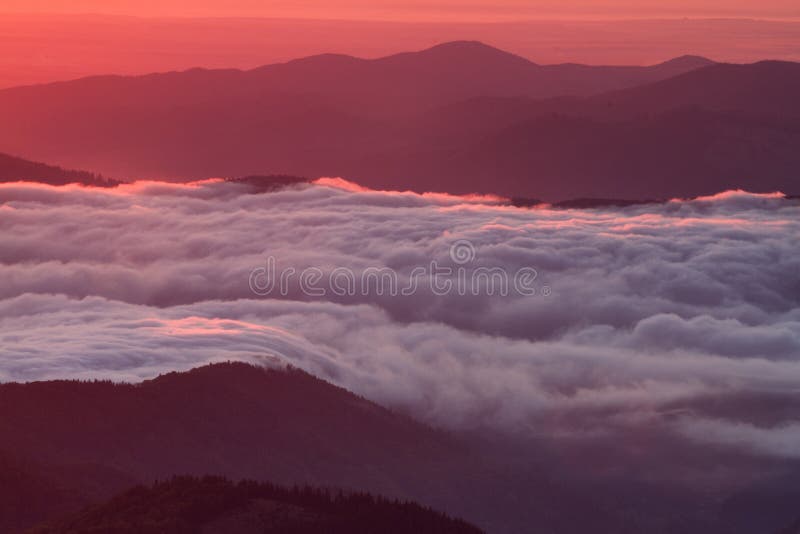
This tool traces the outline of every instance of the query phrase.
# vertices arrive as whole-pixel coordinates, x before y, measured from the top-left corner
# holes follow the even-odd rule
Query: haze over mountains
[[[129,16],[2,13],[0,21],[0,61],[0,88],[70,79],[99,74],[142,74],[200,67],[249,69],[262,65],[330,52],[367,57],[380,57],[403,51],[424,49],[439,43],[465,39],[476,39],[523,56],[541,64],[573,62],[595,65],[649,65],[686,54],[695,54],[728,62],[752,62],[767,58],[800,61],[800,51],[795,45],[800,34],[800,22],[789,20],[694,18],[645,20],[531,20],[507,22],[408,22],[381,20],[325,20],[262,18],[133,17]],[[63,5],[77,10],[72,1]]]
[[[0,91],[0,118],[6,126],[0,134],[0,149],[23,157],[97,171],[114,177],[188,179],[256,174],[337,175],[377,188],[496,193],[556,200],[579,197],[649,198],[711,194],[728,188],[795,193],[800,143],[800,114],[795,96],[800,85],[800,65],[781,61],[731,66],[689,56],[651,67],[542,66],[476,42],[458,42],[370,61],[339,55],[322,55],[247,71],[202,69],[137,77],[108,76]]]
[[[61,381],[0,384],[0,530],[13,533],[46,521],[51,525],[35,532],[85,532],[88,528],[130,527],[119,532],[149,532],[153,522],[175,532],[169,525],[238,526],[239,530],[286,519],[286,514],[253,513],[251,498],[270,496],[302,508],[302,499],[292,499],[276,489],[232,485],[220,480],[179,479],[147,489],[138,488],[107,501],[126,488],[180,475],[219,475],[233,478],[374,492],[400,499],[411,499],[468,519],[492,532],[529,532],[532,525],[545,532],[582,533],[591,528],[620,533],[689,531],[710,533],[757,532],[755,527],[785,524],[800,493],[787,486],[755,486],[729,496],[720,489],[719,496],[677,484],[653,485],[644,478],[621,474],[596,477],[586,469],[592,462],[564,463],[559,452],[530,441],[519,442],[468,434],[454,435],[435,430],[297,370],[267,370],[235,362],[202,367],[186,373],[173,373],[139,384]],[[327,510],[329,519],[356,526],[383,518],[398,532],[417,532],[413,522],[439,531],[468,532],[473,528],[410,505],[404,510],[370,500],[358,507],[343,499],[336,508],[324,499],[307,499],[303,512],[312,523],[325,519],[319,515]],[[609,461],[613,452],[600,447],[589,454]],[[778,492],[784,495],[765,505],[760,501]],[[294,528],[310,526],[292,515]],[[743,512],[753,524],[736,523]],[[78,513],[86,504],[99,506]]]
[[[478,534],[800,534],[800,6],[796,0],[472,0],[302,0],[292,3],[224,0],[1,0],[0,18],[0,534],[368,534]]]

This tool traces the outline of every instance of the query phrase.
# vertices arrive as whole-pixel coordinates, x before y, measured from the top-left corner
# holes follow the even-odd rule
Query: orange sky
[[[403,51],[418,50],[451,40],[478,40],[542,63],[577,62],[591,64],[653,64],[685,54],[703,55],[717,61],[750,62],[766,59],[800,60],[800,0],[485,0],[189,0],[0,0],[0,88],[69,79],[96,74],[136,74],[201,67],[218,68],[248,68],[329,51],[371,58]]]
[[[2,0],[0,11],[51,13],[99,13],[149,16],[238,16],[400,20],[413,21],[500,21],[559,17],[582,18],[698,17],[800,18],[800,3],[796,0],[539,0],[339,0],[74,0]]]

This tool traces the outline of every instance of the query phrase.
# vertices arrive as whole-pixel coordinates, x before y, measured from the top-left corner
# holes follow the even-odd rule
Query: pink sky
[[[655,0],[491,0],[438,0],[282,0],[63,0],[4,0],[0,11],[51,13],[100,13],[145,16],[284,17],[426,21],[486,21],[536,19],[546,17],[591,18],[693,17],[800,18],[800,3],[795,0]]]
[[[764,59],[800,60],[800,3],[796,0],[613,0],[497,0],[441,0],[437,2],[418,0],[226,0],[0,0],[0,88],[70,79],[97,74],[140,74],[197,67],[245,69],[321,53],[341,53],[368,58],[425,48],[452,40],[479,40],[543,64],[571,62],[590,64],[650,65],[686,54],[702,55],[718,61],[752,62]]]

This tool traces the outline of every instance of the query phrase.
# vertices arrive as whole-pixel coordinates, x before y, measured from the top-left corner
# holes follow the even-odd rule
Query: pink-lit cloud
[[[432,423],[452,427],[590,433],[645,423],[691,440],[699,439],[760,454],[780,455],[796,436],[792,421],[759,421],[755,414],[739,414],[738,430],[698,431],[718,416],[704,412],[703,398],[766,394],[794,402],[800,377],[800,252],[800,205],[779,196],[733,192],[693,201],[594,210],[520,209],[501,204],[501,199],[370,191],[335,179],[269,193],[251,194],[241,185],[212,180],[185,185],[144,182],[109,190],[18,184],[0,185],[0,380],[28,380],[59,377],[99,377],[132,380],[225,359],[296,365],[386,405],[402,409]],[[248,284],[250,273],[272,256],[280,268],[363,271],[369,268],[391,269],[405,283],[413,269],[431,264],[455,267],[450,247],[459,240],[474,247],[467,268],[536,269],[537,294],[436,293],[423,283],[409,295],[359,294],[311,296],[294,281],[284,294],[256,295]],[[775,430],[774,446],[754,446],[752,438]]]

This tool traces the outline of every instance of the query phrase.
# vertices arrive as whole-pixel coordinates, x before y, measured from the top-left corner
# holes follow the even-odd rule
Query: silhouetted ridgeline
[[[201,69],[133,77],[105,76],[0,91],[0,146],[47,161],[59,161],[121,177],[185,179],[270,173],[299,176],[342,176],[372,188],[463,193],[481,192],[554,201],[580,197],[648,199],[704,195],[730,189],[793,191],[800,158],[796,94],[800,70],[794,63],[768,62],[749,65],[719,65],[702,58],[685,57],[651,67],[591,67],[571,64],[542,66],[477,42],[456,42],[421,51],[372,60],[327,54],[247,71]],[[68,137],[52,128],[53,121],[75,125]]]
[[[148,483],[177,474],[201,475],[212,474],[238,479],[268,480],[280,484],[304,484],[350,488],[419,501],[447,510],[463,499],[451,493],[457,480],[470,476],[462,470],[465,465],[480,465],[460,443],[449,437],[298,370],[270,370],[232,362],[200,368],[186,373],[172,373],[136,385],[101,382],[58,381],[0,385],[0,457],[15,468],[0,472],[0,524],[0,532],[26,527],[108,497],[135,482]]]
[[[770,61],[746,65],[717,64],[690,56],[652,67],[543,66],[476,42],[443,44],[425,51],[367,60],[335,55],[321,55],[249,71],[200,69],[135,77],[107,76],[0,91],[0,147],[39,158],[127,178],[186,179],[271,173],[296,176],[341,176],[375,189],[493,193],[511,197],[530,197],[552,202],[573,198],[651,199],[707,195],[730,189],[796,192],[800,153],[800,64]],[[56,121],[74,125],[69,136],[51,126]]]
[[[0,153],[0,182],[13,182],[22,181],[43,183],[53,185],[63,185],[74,183],[98,187],[115,187],[119,182],[106,178],[101,175],[83,171],[67,170],[57,167],[29,161],[24,159]]]
[[[351,493],[306,487],[287,488],[270,484],[246,481],[236,484],[219,477],[176,477],[149,487],[138,486],[102,504],[94,506],[72,516],[32,530],[32,534],[74,534],[90,532],[111,532],[119,534],[194,534],[199,532],[224,534],[243,533],[347,534],[379,532],[389,534],[479,534],[480,530],[463,521],[451,518],[415,503],[389,500],[364,493]]]
[[[708,534],[752,534],[751,523],[772,532],[796,515],[791,504],[797,501],[796,473],[711,500],[704,490],[632,480],[630,476],[596,478],[545,445],[526,439],[517,444],[512,437],[485,433],[452,435],[430,428],[299,370],[271,370],[239,363],[212,365],[181,373],[171,373],[137,384],[65,381],[0,384],[0,532],[15,532],[77,513],[85,506],[103,502],[137,484],[147,485],[179,475],[218,475],[234,480],[257,480],[287,486],[332,487],[415,502],[466,520],[493,533],[528,533],[533,525],[542,532],[581,534],[593,530],[623,534],[690,532]],[[710,466],[748,459],[720,457],[722,451],[708,451]],[[146,501],[169,490],[169,485],[140,491]],[[247,511],[220,512],[223,516],[249,516]],[[605,457],[610,450],[581,453]],[[673,452],[669,443],[650,446],[660,446]]]

